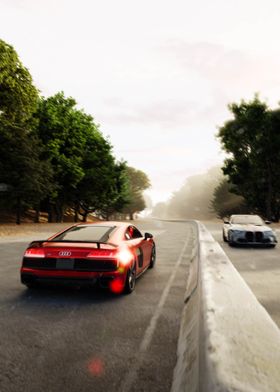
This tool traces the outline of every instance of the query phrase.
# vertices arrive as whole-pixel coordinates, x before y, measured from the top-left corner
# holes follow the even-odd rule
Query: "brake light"
[[[24,257],[29,257],[44,258],[45,256],[45,252],[43,248],[30,248],[26,250],[24,254]]]
[[[132,261],[133,257],[133,256],[132,252],[128,249],[123,249],[118,252],[117,257],[121,265],[125,266],[129,264]]]
[[[106,258],[110,257],[114,257],[116,256],[116,252],[114,250],[104,249],[98,249],[91,251],[87,256],[87,258],[102,258],[102,257]]]

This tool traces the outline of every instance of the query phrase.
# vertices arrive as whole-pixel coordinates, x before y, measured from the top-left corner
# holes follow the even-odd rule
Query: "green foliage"
[[[37,107],[38,99],[38,93],[36,89],[33,85],[31,76],[28,71],[21,63],[15,51],[11,46],[0,40],[0,158],[0,182],[9,185],[10,192],[1,196],[2,202],[2,206],[6,209],[10,207],[16,207],[18,211],[18,224],[20,219],[19,213],[19,209],[34,203],[37,204],[44,193],[51,187],[49,181],[51,174],[51,169],[47,161],[42,162],[40,158],[42,147],[41,143],[34,131],[35,122],[32,116]]]
[[[19,198],[27,205],[38,202],[43,196],[50,186],[48,180],[51,175],[51,169],[47,161],[40,161],[40,154],[42,147],[40,142],[34,133],[29,133],[28,137],[22,128],[14,126],[1,126],[0,122],[0,152],[1,156],[0,165],[0,182],[7,183],[13,189],[8,201],[11,205],[15,204],[17,198]]]
[[[85,175],[82,166],[83,158],[88,135],[90,135],[98,132],[96,126],[93,122],[91,117],[75,108],[77,102],[72,98],[65,98],[63,93],[59,93],[52,97],[40,99],[39,106],[36,116],[38,120],[38,134],[44,146],[44,156],[50,159],[54,174],[53,180],[55,191],[57,191],[50,196],[62,205],[72,201],[74,197],[73,195],[77,185]]]
[[[88,160],[85,161],[86,165],[84,177],[78,186],[79,205],[87,212],[95,212],[104,218],[109,219],[111,215],[117,212],[120,212],[129,199],[128,180],[126,174],[126,165],[123,161],[119,163],[112,157],[110,148],[102,153],[102,149],[96,150],[96,153],[89,149]],[[99,162],[95,162],[97,158]]]
[[[2,40],[0,40],[0,105],[1,117],[2,123],[4,120],[10,123],[18,124],[29,121],[37,106],[38,92],[32,83],[32,78],[28,70],[24,67],[19,59],[17,54],[13,47],[9,45]]]
[[[211,201],[211,206],[213,210],[217,215],[217,217],[221,218],[235,214],[247,213],[248,209],[243,198],[244,197],[239,196],[232,192],[233,188],[228,182],[226,178],[223,178],[219,185],[215,189],[213,194],[213,198]]]
[[[246,102],[243,101],[239,104],[233,104],[228,107],[233,115],[233,119],[225,123],[219,130],[218,136],[222,144],[223,149],[230,155],[224,162],[223,173],[228,176],[230,181],[235,187],[235,192],[243,197],[250,209],[258,212],[269,219],[279,219],[280,181],[279,182],[278,170],[280,162],[279,147],[280,149],[280,137],[279,133],[280,121],[279,109],[273,111],[268,109],[266,103],[261,102],[257,96],[252,101]]]
[[[126,167],[126,174],[128,179],[129,189],[129,201],[123,210],[126,215],[127,212],[132,220],[134,213],[140,212],[145,209],[146,206],[143,194],[144,191],[150,187],[150,181],[147,175],[142,171],[136,169],[132,167]]]
[[[9,191],[0,195],[1,207],[16,206],[19,220],[21,208],[35,207],[38,213],[40,205],[49,212],[50,221],[54,212],[58,221],[62,221],[65,208],[74,208],[77,220],[79,211],[86,221],[87,213],[94,211],[106,217],[123,209],[127,205],[131,204],[129,211],[138,211],[145,207],[141,192],[149,186],[149,181],[145,173],[127,167],[126,162],[116,162],[112,152],[112,146],[103,136],[91,116],[78,109],[75,100],[71,97],[67,97],[61,92],[49,98],[39,97],[37,89],[33,86],[31,76],[19,59],[13,47],[0,40],[0,182],[9,186]]]
[[[126,187],[126,180],[124,174],[125,164],[116,162],[112,154],[112,146],[102,135],[92,117],[77,109],[75,100],[71,98],[66,98],[63,93],[59,93],[46,99],[41,99],[37,115],[39,124],[38,133],[45,147],[45,155],[50,158],[54,174],[53,181],[55,185],[55,192],[50,196],[61,220],[64,207],[74,205],[76,210],[86,218],[89,212],[102,211],[103,215],[108,216],[112,213],[121,209],[128,199]]]

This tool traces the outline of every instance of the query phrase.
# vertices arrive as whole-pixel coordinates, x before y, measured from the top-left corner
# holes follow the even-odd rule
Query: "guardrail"
[[[238,392],[280,392],[280,331],[236,270],[220,246],[213,238],[202,223],[197,222],[198,238],[199,242],[192,259],[186,293],[184,310],[183,310],[177,354],[177,364],[175,368],[172,388],[172,392]]]

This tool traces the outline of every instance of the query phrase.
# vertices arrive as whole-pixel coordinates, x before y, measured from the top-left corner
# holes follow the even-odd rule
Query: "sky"
[[[152,186],[149,193],[154,203],[168,199],[173,192],[180,188],[189,176],[203,173],[213,166],[221,165],[225,156],[217,138],[218,127],[231,117],[227,107],[229,103],[252,98],[256,92],[273,108],[280,102],[280,2],[276,0],[126,0],[47,0],[0,0],[0,38],[14,47],[24,65],[29,69],[35,84],[46,98],[60,91],[75,98],[80,108],[93,116],[103,135],[109,138],[113,146],[116,158],[126,160],[129,165],[144,171],[149,176]]]

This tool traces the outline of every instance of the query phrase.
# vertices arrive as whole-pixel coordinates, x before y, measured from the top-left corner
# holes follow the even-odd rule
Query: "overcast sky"
[[[36,85],[46,97],[62,90],[69,96],[73,96],[85,111],[93,115],[103,134],[109,137],[113,145],[116,157],[125,159],[130,165],[146,172],[150,178],[153,186],[151,193],[154,202],[167,199],[172,192],[180,187],[188,176],[204,172],[209,168],[222,162],[224,156],[215,137],[218,128],[230,115],[227,109],[227,103],[252,98],[257,91],[273,108],[280,99],[280,4],[279,0],[106,0],[47,0],[0,0],[1,12],[0,37],[13,46],[32,75]]]

